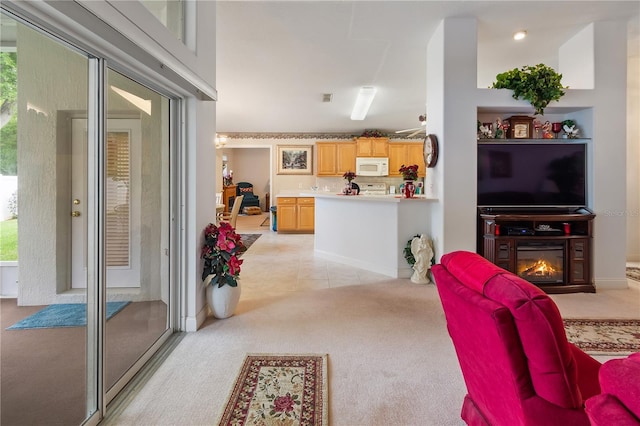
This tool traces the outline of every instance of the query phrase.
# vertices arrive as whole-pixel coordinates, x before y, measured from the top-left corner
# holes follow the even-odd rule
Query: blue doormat
[[[86,326],[86,304],[78,303],[70,304],[52,304],[8,327],[7,330],[32,329],[48,328],[67,327],[82,327]],[[107,321],[131,302],[125,301],[123,302],[107,302],[106,306],[107,314]]]

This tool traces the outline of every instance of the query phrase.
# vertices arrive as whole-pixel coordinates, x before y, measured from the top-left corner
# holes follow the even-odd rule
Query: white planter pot
[[[227,285],[220,287],[216,285],[207,285],[206,290],[206,299],[209,307],[214,317],[219,319],[223,319],[232,316],[238,304],[240,298],[241,290],[239,280],[238,285],[234,287]]]

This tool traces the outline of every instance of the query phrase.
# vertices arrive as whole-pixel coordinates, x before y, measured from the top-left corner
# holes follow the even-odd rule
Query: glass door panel
[[[118,314],[107,320],[105,351],[105,389],[112,389],[129,370],[169,328],[169,192],[169,99],[112,70],[107,71],[107,122],[105,180],[106,217],[105,228],[107,275],[107,306],[120,302],[126,304]]]
[[[88,365],[87,359],[95,360],[95,339],[89,339],[87,324],[94,326],[96,321],[87,318],[87,289],[71,290],[71,272],[77,253],[87,254],[86,226],[82,226],[87,216],[87,200],[74,197],[75,187],[87,188],[87,177],[91,172],[85,159],[77,176],[72,174],[71,118],[78,116],[86,118],[89,102],[89,60],[86,56],[2,13],[2,27],[0,47],[2,88],[1,92],[0,167],[1,182],[0,211],[11,205],[11,214],[0,216],[1,274],[10,273],[15,286],[1,286],[0,369],[1,394],[0,424],[80,424],[98,409],[95,364]],[[84,237],[76,241],[71,238],[71,229],[77,225]],[[81,277],[87,282],[87,268]],[[79,148],[86,149],[86,141]]]

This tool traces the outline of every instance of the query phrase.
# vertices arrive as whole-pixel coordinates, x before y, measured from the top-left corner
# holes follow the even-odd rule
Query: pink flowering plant
[[[402,175],[404,180],[416,180],[418,177],[418,165],[414,164],[415,165],[405,166],[404,164],[400,167],[399,171]]]
[[[240,266],[244,260],[239,259],[239,255],[246,250],[240,236],[230,224],[226,222],[221,222],[217,225],[209,223],[204,232],[205,243],[202,248],[201,256],[204,260],[204,264],[202,276],[203,282],[209,275],[213,276],[208,284],[222,286],[226,284],[232,287],[236,287],[240,271]]]
[[[356,173],[349,170],[343,174],[343,178],[350,182],[356,177]]]

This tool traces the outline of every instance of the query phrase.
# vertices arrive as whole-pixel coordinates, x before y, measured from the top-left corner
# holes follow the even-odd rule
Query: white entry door
[[[105,221],[107,287],[140,287],[140,234],[141,166],[141,130],[140,119],[109,119],[107,123],[106,160],[106,217]],[[72,124],[72,178],[71,220],[72,288],[86,288],[87,266],[86,256],[87,222],[86,212],[87,188],[86,184],[88,174],[95,171],[89,170],[86,151],[87,141],[87,127],[85,119],[73,119]]]

